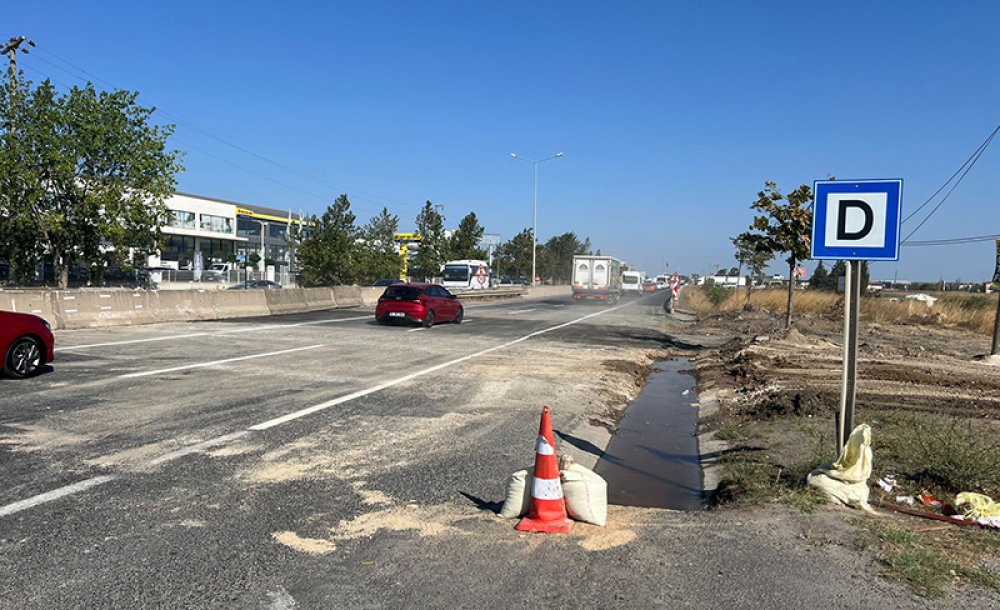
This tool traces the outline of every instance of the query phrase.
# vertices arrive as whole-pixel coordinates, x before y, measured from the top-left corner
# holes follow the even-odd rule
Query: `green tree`
[[[400,276],[401,262],[393,237],[398,230],[399,218],[388,213],[387,209],[383,208],[379,215],[372,218],[361,230],[362,243],[361,248],[361,268],[359,274],[360,281],[366,284],[381,278],[396,278]]]
[[[768,264],[773,258],[773,253],[766,237],[750,231],[746,231],[731,239],[736,249],[735,256],[740,265],[737,271],[739,277],[742,273],[742,268],[746,266],[749,272],[746,284],[746,291],[744,309],[749,310],[751,306],[751,297],[752,285],[754,278],[760,280]]]
[[[292,228],[292,238],[297,244],[297,256],[302,271],[303,283],[307,286],[340,285],[355,283],[358,274],[359,246],[358,242],[359,231],[355,225],[355,215],[350,210],[350,203],[346,194],[341,194],[319,218],[312,216],[306,231],[296,228]]]
[[[572,276],[572,260],[574,255],[588,253],[590,249],[589,238],[581,242],[574,232],[568,232],[561,235],[550,238],[544,245],[539,247],[537,268],[538,267],[540,277],[552,279],[554,283],[569,283]]]
[[[159,244],[159,230],[166,220],[165,200],[174,190],[176,172],[182,171],[179,152],[168,150],[165,142],[173,132],[173,126],[157,126],[150,123],[154,109],[137,105],[138,93],[126,91],[97,91],[91,83],[60,96],[48,79],[34,89],[26,88],[24,97],[12,105],[0,104],[0,112],[6,112],[3,122],[4,167],[11,172],[3,184],[4,213],[22,219],[10,231],[33,233],[38,246],[26,249],[22,236],[15,235],[9,246],[19,250],[12,257],[22,265],[43,250],[51,260],[60,287],[67,287],[69,268],[76,263],[92,264],[101,260],[101,245],[111,245],[123,260],[154,251]]]
[[[458,228],[453,233],[449,241],[447,258],[452,259],[464,259],[481,260],[486,258],[487,254],[485,250],[479,247],[485,230],[480,224],[474,212],[471,212],[460,221]]]
[[[837,260],[833,266],[830,273],[830,290],[837,290],[839,285],[839,277],[846,277],[846,271],[847,263],[843,260]],[[867,291],[867,287],[870,280],[870,273],[867,261],[862,261],[860,266],[861,276],[861,294],[865,295]]]
[[[444,222],[444,217],[428,199],[416,218],[417,232],[421,235],[422,240],[412,261],[413,267],[411,275],[422,278],[427,281],[439,275],[442,266],[448,259],[448,241],[445,235]]]
[[[498,267],[503,273],[526,278],[530,277],[532,262],[532,232],[531,228],[526,228],[512,239],[502,244],[498,248],[495,256]]]
[[[836,289],[836,278],[831,275],[826,268],[822,260],[821,260],[810,278],[809,285],[810,290],[830,291]]]
[[[807,258],[810,252],[810,236],[812,213],[808,206],[812,199],[811,187],[804,184],[786,196],[781,193],[776,182],[766,180],[764,189],[758,193],[757,199],[750,207],[760,213],[754,219],[751,229],[758,231],[766,240],[767,249],[774,253],[782,252],[787,254],[786,260],[789,266],[787,306],[786,311],[785,327],[790,328],[792,323],[793,303],[793,294],[796,263]]]

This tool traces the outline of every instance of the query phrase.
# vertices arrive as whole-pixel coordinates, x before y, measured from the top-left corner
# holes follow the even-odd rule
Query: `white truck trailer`
[[[574,300],[597,300],[612,303],[617,302],[621,295],[621,261],[613,257],[601,255],[574,255],[573,262],[572,287]]]

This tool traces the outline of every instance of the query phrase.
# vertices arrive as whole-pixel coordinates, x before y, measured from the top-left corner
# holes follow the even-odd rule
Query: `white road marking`
[[[534,337],[576,324],[593,317],[630,305],[635,302],[633,302],[598,311],[564,323],[532,332],[517,339],[464,356],[355,392],[251,426],[247,429],[255,431],[265,430],[350,401],[367,396],[374,393],[453,366],[484,355],[510,347]]]
[[[246,436],[251,433],[247,430],[241,431],[221,436],[184,447],[174,451],[149,460],[145,465],[156,465],[171,461],[202,450],[208,448],[224,444],[229,442]]]
[[[493,352],[507,348],[533,338],[633,304],[638,301],[634,301],[595,312],[570,321],[533,332],[511,341],[489,348],[355,392],[251,426],[244,430],[203,441],[149,460],[146,465],[157,465],[174,460],[209,447],[221,445],[245,436],[254,431],[262,431],[394,386]],[[0,507],[0,517],[9,515],[86,490],[116,479],[115,475],[105,475],[88,479]],[[278,352],[238,358],[171,369],[167,371],[267,356],[321,347],[317,345]],[[130,377],[154,374],[165,370],[124,375]]]
[[[47,492],[4,506],[0,507],[0,517],[6,516],[52,501],[87,490],[115,479],[116,477],[112,475],[104,475],[91,478]]]
[[[204,336],[210,336],[243,333],[244,332],[263,331],[288,328],[302,326],[344,322],[371,318],[371,315],[326,320],[274,325],[263,325],[246,328],[209,332],[203,332],[139,339],[71,346],[60,346],[55,348],[55,352],[77,350],[90,348],[174,340]]]
[[[138,372],[120,375],[121,378],[132,378],[148,376],[178,371],[212,366],[234,362],[254,359],[285,354],[318,348],[324,346],[321,344],[314,345],[271,352],[231,358],[202,363],[198,363],[156,370]]]
[[[419,327],[415,328],[408,330],[408,332],[417,332],[427,330],[426,328],[422,327]]]
[[[507,312],[507,315],[512,315],[531,312],[536,311],[536,308],[533,308],[529,309],[515,310]]]

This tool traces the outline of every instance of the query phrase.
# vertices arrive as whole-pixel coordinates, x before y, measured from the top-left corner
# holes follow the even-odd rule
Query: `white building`
[[[237,206],[231,202],[179,193],[167,198],[168,222],[162,229],[164,248],[159,254],[150,257],[149,265],[179,269],[190,268],[196,252],[201,252],[206,267],[212,262],[226,262],[235,251],[237,242],[247,242],[249,238],[237,236]]]

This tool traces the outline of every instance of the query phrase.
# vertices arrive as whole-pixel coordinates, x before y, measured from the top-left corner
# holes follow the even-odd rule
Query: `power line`
[[[903,243],[902,245],[913,247],[918,246],[927,246],[954,245],[992,241],[1000,238],[1000,234],[986,235],[965,237],[944,239],[932,240],[912,241]]]
[[[168,111],[158,108],[159,113],[190,130],[219,142],[266,163],[333,190],[352,193],[353,198],[365,200],[386,207],[386,202],[402,206],[409,212],[416,204],[403,202],[344,185],[337,184],[274,160],[220,137]],[[118,88],[112,83],[43,48],[38,48],[42,53],[70,67],[78,73],[35,55],[33,58],[66,73],[83,82],[90,80],[79,75],[81,73],[112,88]],[[244,169],[235,164],[201,150],[201,152],[219,160]],[[289,185],[273,180],[269,181],[285,186]],[[260,173],[249,170],[255,175],[262,177]],[[395,208],[396,213],[403,209]]]
[[[961,172],[961,174],[941,200],[915,228],[900,242],[904,244],[935,214],[949,198],[954,191],[971,170],[1000,130],[999,124],[991,133],[988,137],[965,163],[951,176],[947,182],[916,210],[902,221],[905,222],[911,218],[924,207],[949,183]]]
[[[962,165],[951,175],[947,181],[943,184],[923,203],[906,217],[901,222],[905,223],[918,213],[938,195],[970,162],[975,157],[981,153],[997,133],[1000,129],[999,124],[990,135]]]

